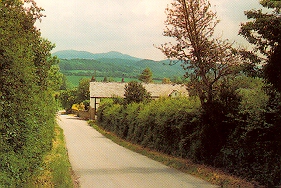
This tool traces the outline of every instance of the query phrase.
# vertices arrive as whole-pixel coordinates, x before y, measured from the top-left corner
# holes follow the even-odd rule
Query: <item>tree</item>
[[[75,88],[71,89],[63,90],[60,94],[60,99],[62,106],[66,111],[67,113],[71,111],[72,105],[77,103],[77,88]]]
[[[168,78],[163,78],[162,80],[162,84],[170,84],[171,82],[172,81]]]
[[[62,87],[66,87],[62,85],[66,83],[63,83],[63,75],[60,71],[60,69],[58,65],[53,65],[52,67],[51,65],[48,75],[48,82],[47,84],[48,88],[53,90],[56,91],[60,90]]]
[[[237,89],[230,84],[230,80],[236,77],[238,73],[242,71],[242,66],[245,61],[240,54],[240,50],[234,48],[232,44],[228,40],[224,40],[220,37],[216,38],[214,35],[214,30],[219,21],[217,20],[216,13],[210,9],[211,6],[208,0],[176,0],[166,9],[167,19],[165,23],[166,27],[164,31],[164,36],[175,38],[174,42],[166,43],[158,47],[172,63],[175,62],[181,63],[181,65],[186,72],[184,77],[189,78],[188,86],[189,94],[199,96],[202,108],[201,123],[197,128],[196,137],[200,140],[195,150],[197,160],[208,164],[213,165],[215,160],[219,154],[230,134],[237,125],[233,118],[229,117],[235,117],[237,113],[240,99],[237,93]]]
[[[80,80],[79,85],[77,91],[77,103],[83,103],[85,109],[83,110],[87,110],[89,109],[90,101],[90,89],[89,91],[90,83],[90,79],[87,79],[85,78]]]
[[[273,8],[276,9],[277,12],[279,12],[281,7],[281,1],[279,0],[261,0],[260,3],[262,5],[265,7],[269,8]]]
[[[54,70],[50,70],[56,63],[52,57],[50,52],[54,46],[47,40],[42,38],[40,32],[34,25],[36,21],[42,17],[41,8],[37,7],[35,2],[31,0],[4,0],[0,2],[0,162],[0,187],[25,187],[24,183],[30,179],[40,167],[42,160],[44,154],[51,149],[55,123],[55,117],[56,107],[54,99],[54,92],[57,88],[53,87],[52,79],[58,73]]]
[[[132,81],[125,85],[125,92],[124,96],[125,98],[124,100],[126,104],[132,103],[135,102],[137,103],[149,101],[151,97],[150,93],[144,88],[142,84],[135,81]]]
[[[274,86],[274,88],[281,92],[281,65],[280,61],[281,57],[281,19],[280,14],[281,0],[264,0],[260,2],[263,6],[274,9],[271,12],[263,13],[262,10],[250,10],[245,13],[248,19],[252,19],[250,21],[242,24],[240,32],[240,35],[244,36],[251,44],[255,45],[254,52],[249,52],[253,56],[258,56],[256,52],[260,52],[262,54],[267,58],[262,61],[266,64],[263,68],[264,74],[263,74],[265,79]]]
[[[84,78],[79,81],[79,85],[78,88],[75,88],[64,90],[60,93],[60,99],[62,106],[66,111],[67,112],[71,112],[71,109],[74,104],[79,104],[83,103],[85,110],[87,110],[89,106],[90,94],[89,87],[90,83],[90,79]]]
[[[152,81],[152,74],[151,70],[147,67],[147,68],[143,70],[143,71],[139,77],[139,80],[145,83],[151,83]]]
[[[186,77],[190,78],[189,90],[190,89],[196,90],[196,92],[199,96],[202,104],[208,103],[208,102],[212,103],[213,99],[218,88],[217,82],[228,76],[236,74],[239,70],[239,66],[241,63],[241,59],[237,52],[227,40],[222,40],[219,38],[214,38],[213,33],[218,21],[214,12],[210,10],[210,4],[208,0],[176,0],[171,5],[173,6],[166,8],[167,19],[165,23],[166,27],[164,31],[164,36],[172,37],[175,38],[175,43],[166,43],[158,47],[166,56],[168,58],[172,60],[176,60],[182,64],[182,66],[186,72]]]
[[[250,10],[245,13],[249,21],[241,25],[240,34],[246,38],[249,43],[253,44],[254,48],[253,52],[247,52],[252,56],[256,56],[264,65],[262,71],[267,84],[264,88],[269,98],[265,107],[258,109],[262,111],[260,121],[250,121],[246,124],[247,128],[235,132],[240,135],[248,135],[245,137],[240,137],[241,141],[236,141],[238,146],[242,143],[245,145],[241,148],[246,157],[255,159],[251,161],[251,167],[248,173],[250,177],[257,180],[268,187],[280,186],[280,175],[281,171],[280,160],[281,153],[279,148],[281,147],[281,126],[280,128],[281,120],[281,61],[281,18],[280,16],[281,0],[262,0],[260,3],[271,10],[265,13],[261,10]],[[258,175],[252,176],[249,174],[256,174],[252,171],[259,171]],[[245,169],[240,173],[245,173]],[[261,58],[259,54],[263,55]],[[256,167],[252,169],[253,165]],[[239,158],[236,159],[240,161]]]
[[[90,79],[84,78],[79,81],[79,85],[77,91],[77,102],[80,103],[86,100],[89,100],[90,98],[90,93],[89,89],[90,85]]]

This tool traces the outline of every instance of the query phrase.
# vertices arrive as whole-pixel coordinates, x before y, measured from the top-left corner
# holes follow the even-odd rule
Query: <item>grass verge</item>
[[[221,187],[254,187],[259,186],[254,182],[249,182],[245,180],[228,174],[219,169],[203,165],[196,164],[189,160],[175,157],[158,152],[147,148],[143,148],[143,147],[139,145],[133,144],[125,140],[118,137],[114,134],[110,132],[108,132],[101,128],[92,121],[88,123],[99,132],[103,135],[119,145],[120,145],[135,152],[139,153],[164,164],[167,166],[174,168],[186,173],[193,175],[213,184],[217,185]]]
[[[28,186],[29,187],[52,187],[71,188],[78,187],[78,186],[77,182],[73,179],[74,175],[71,169],[71,166],[69,161],[64,139],[63,130],[57,125],[56,124],[55,131],[55,135],[53,141],[53,146],[51,151],[45,155],[42,168],[38,174],[34,176]]]

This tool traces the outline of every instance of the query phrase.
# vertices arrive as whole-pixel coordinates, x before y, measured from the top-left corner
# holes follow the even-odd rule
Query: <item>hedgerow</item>
[[[25,7],[23,1],[15,0],[0,1],[0,100],[0,187],[24,187],[24,184],[40,169],[43,155],[51,149],[54,130],[56,107],[56,103],[54,97],[54,83],[50,75],[57,75],[56,84],[60,76],[58,69],[50,70],[58,62],[51,56],[50,51],[54,46],[47,40],[41,38],[40,33],[34,26],[35,21],[41,17],[40,9],[30,0],[30,4]]]
[[[98,117],[97,121],[108,131],[114,132],[119,136],[132,142],[170,154],[174,154],[178,156],[187,156],[186,151],[184,146],[187,144],[187,139],[185,136],[190,130],[194,129],[196,124],[194,124],[198,119],[200,115],[200,103],[197,98],[191,99],[184,98],[170,99],[163,98],[146,104],[140,103],[133,103],[126,105],[114,104],[114,101],[107,101],[100,106],[97,113]]]
[[[196,162],[209,165],[220,168],[230,173],[266,186],[276,186],[281,185],[281,167],[280,163],[281,157],[280,149],[281,143],[280,122],[280,103],[278,103],[280,95],[275,95],[275,99],[270,100],[267,94],[263,93],[263,85],[260,80],[259,85],[255,85],[247,89],[243,88],[236,91],[226,90],[220,92],[215,102],[206,107],[202,107],[198,98],[194,97],[186,98],[164,98],[146,103],[116,104],[116,102],[108,100],[99,106],[97,123],[106,130],[112,132],[125,139],[133,143],[175,156],[191,159]],[[268,110],[269,103],[273,109]]]

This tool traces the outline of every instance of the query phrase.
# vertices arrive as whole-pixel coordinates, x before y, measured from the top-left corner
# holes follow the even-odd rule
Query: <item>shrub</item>
[[[271,93],[270,97],[263,92],[263,87],[259,82],[259,87],[254,84],[252,86],[232,91],[233,87],[224,87],[212,103],[202,107],[198,98],[162,98],[158,100],[147,103],[133,103],[124,105],[116,104],[111,101],[102,104],[98,111],[98,123],[107,130],[114,132],[121,137],[133,142],[152,149],[176,156],[192,159],[194,161],[222,168],[226,171],[249,180],[254,180],[268,187],[281,184],[280,176],[281,172],[281,154],[280,150],[281,144],[281,120],[280,116],[281,112],[280,94],[275,92]]]
[[[125,99],[125,103],[128,104],[135,102],[137,103],[144,102],[148,102],[150,100],[151,96],[149,92],[142,86],[142,84],[135,81],[132,81],[125,85],[125,95],[124,93]]]
[[[56,104],[54,98],[54,92],[55,88],[52,79],[61,77],[55,69],[51,70],[53,66],[57,63],[56,59],[51,57],[50,52],[54,46],[48,41],[42,38],[39,31],[34,26],[34,24],[41,14],[41,9],[34,4],[30,4],[30,8],[25,7],[23,1],[0,1],[0,18],[1,22],[0,43],[0,162],[0,187],[21,187],[41,166],[43,155],[51,149],[54,128]]]
[[[162,98],[162,99],[145,104],[141,103],[132,103],[124,106],[119,104],[114,104],[113,102],[107,103],[109,102],[104,103],[99,107],[97,115],[98,115],[98,123],[106,129],[106,130],[114,132],[118,135],[135,143],[161,151],[170,154],[183,155],[187,155],[182,146],[180,146],[181,141],[187,138],[187,134],[195,127],[195,122],[200,118],[196,118],[199,114],[200,104],[199,100],[191,98],[190,99],[182,98],[174,99],[166,98],[168,99]]]

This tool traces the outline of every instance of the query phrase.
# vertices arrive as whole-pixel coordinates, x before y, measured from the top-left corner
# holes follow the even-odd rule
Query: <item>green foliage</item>
[[[55,132],[53,140],[52,147],[51,151],[47,152],[43,159],[43,163],[38,173],[34,173],[32,177],[26,182],[27,183],[20,186],[21,187],[67,187],[72,188],[74,183],[71,177],[71,168],[68,157],[67,152],[65,145],[63,130],[56,124],[54,133]]]
[[[260,3],[262,5],[265,7],[272,8],[276,9],[277,12],[279,12],[281,7],[281,1],[279,0],[261,0]]]
[[[88,110],[89,106],[90,93],[89,89],[90,79],[85,78],[81,78],[83,79],[80,79],[78,88],[74,88],[63,90],[60,93],[59,98],[61,102],[62,107],[66,110],[67,114],[71,112],[72,105],[77,104],[83,104],[85,110]]]
[[[55,132],[56,134],[54,138],[52,150],[47,156],[48,164],[46,164],[48,168],[49,167],[52,174],[52,179],[53,185],[60,187],[73,187],[73,181],[71,175],[71,168],[65,143],[63,131],[59,126],[55,127]]]
[[[281,56],[281,36],[280,39],[280,44],[276,47],[274,48],[272,53],[269,58],[268,62],[264,67],[264,75],[268,82],[272,84],[272,86],[280,92],[281,92],[281,83],[280,85],[281,79],[281,61],[280,63]],[[281,18],[279,24],[281,25]],[[281,31],[281,26],[280,28],[280,33]]]
[[[279,186],[281,185],[280,175],[281,173],[280,159],[281,153],[279,148],[281,144],[281,138],[280,129],[281,117],[280,104],[281,100],[280,95],[281,89],[280,84],[281,80],[280,73],[281,63],[280,65],[281,51],[281,23],[280,10],[281,0],[264,0],[259,2],[265,7],[274,9],[263,14],[262,10],[251,10],[246,12],[247,17],[251,20],[242,25],[240,32],[250,43],[255,45],[257,50],[268,58],[264,60],[263,75],[267,84],[264,85],[264,90],[261,90],[260,87],[254,88],[249,91],[239,91],[244,95],[244,99],[240,108],[239,125],[235,130],[232,135],[227,146],[222,150],[223,154],[222,160],[223,164],[228,164],[228,170],[236,174],[255,179],[268,187]],[[248,52],[254,57],[259,55]]]
[[[214,166],[246,179],[250,181],[254,180],[258,182],[262,185],[271,186],[281,184],[280,179],[280,159],[281,133],[280,126],[281,120],[280,93],[272,91],[270,96],[264,91],[265,85],[262,79],[242,76],[230,81],[219,83],[223,86],[218,91],[212,103],[207,103],[202,106],[199,98],[178,98],[176,99],[164,98],[146,103],[132,103],[125,105],[114,100],[110,101],[104,101],[98,110],[97,114],[98,118],[97,122],[105,129],[133,143],[172,155],[190,159],[197,162]]]
[[[177,98],[177,99],[162,98],[156,101],[152,101],[146,104],[140,103],[132,103],[124,106],[119,104],[116,104],[112,101],[104,101],[99,108],[97,114],[98,118],[97,121],[107,130],[115,133],[119,136],[127,139],[131,141],[166,153],[184,156],[188,156],[188,152],[185,150],[187,147],[187,138],[186,134],[191,133],[196,126],[194,122],[198,121],[200,112],[200,103],[198,99]]]
[[[34,3],[31,3],[29,8],[24,7],[22,1],[0,1],[0,102],[0,162],[0,169],[1,173],[0,178],[0,187],[19,187],[33,175],[39,168],[41,164],[43,155],[51,149],[55,119],[56,104],[54,98],[54,90],[58,89],[53,85],[53,78],[60,74],[55,70],[50,68],[56,64],[49,51],[54,47],[50,42],[41,38],[40,33],[34,26],[35,21],[41,17],[40,8],[36,7]]]
[[[225,81],[229,76],[234,77],[240,72],[241,66],[245,62],[242,57],[228,40],[223,40],[220,38],[214,36],[215,28],[219,21],[217,18],[216,13],[211,10],[211,5],[209,0],[197,0],[196,2],[193,0],[174,0],[166,10],[167,18],[165,22],[166,26],[163,35],[169,37],[173,37],[173,42],[162,44],[159,48],[167,58],[178,61],[186,72],[185,73],[186,78],[189,78],[189,89],[198,96],[199,96],[202,104],[210,102],[211,104],[216,96],[216,94],[221,88],[217,87],[218,82]]]
[[[58,65],[52,65],[50,69],[48,75],[48,80],[47,78],[48,82],[48,88],[50,88],[55,91],[57,91],[61,89],[61,88],[66,86],[62,86],[62,82],[64,85],[65,83],[63,83],[63,74],[60,71],[60,69]]]
[[[70,84],[64,88],[71,88],[78,87],[79,83],[80,80],[84,78],[90,79],[93,77],[91,76],[66,76],[67,82]],[[121,82],[122,80],[122,78],[120,77],[111,77],[110,79],[114,82]],[[131,81],[138,81],[138,79],[134,78],[126,78],[123,80],[127,83]],[[95,77],[95,81],[102,82],[104,78],[105,77]]]
[[[79,85],[77,91],[77,103],[80,103],[86,100],[89,100],[90,98],[90,93],[89,89],[90,85],[90,79],[89,79],[84,78],[80,80]]]
[[[73,88],[75,89],[69,89],[61,91],[60,96],[60,100],[63,108],[68,112],[70,112],[73,104],[77,103],[77,88]]]
[[[225,145],[221,150],[221,154],[217,159],[217,165],[236,175],[255,180],[266,186],[280,185],[280,177],[281,169],[279,163],[281,154],[276,147],[280,146],[280,140],[281,136],[279,133],[280,126],[276,126],[280,123],[280,112],[278,109],[278,102],[270,97],[264,90],[265,84],[259,79],[248,78],[247,80],[248,86],[239,89],[239,95],[243,98],[238,108],[238,114],[234,117],[237,125],[229,136]],[[269,108],[268,103],[275,103]]]
[[[114,78],[116,77],[121,78],[115,81],[121,81],[122,76],[128,79],[138,79],[138,77],[142,72],[145,68],[149,67],[153,73],[154,80],[160,80],[165,77],[170,78],[174,76],[183,76],[185,73],[181,66],[178,64],[171,66],[169,64],[169,60],[161,61],[144,60],[138,61],[129,60],[121,59],[100,59],[96,60],[88,59],[74,59],[68,60],[64,59],[60,59],[60,63],[59,65],[61,70],[64,75],[69,76],[77,76],[92,77],[93,74],[96,77],[102,77],[102,80],[105,76]]]
[[[171,82],[172,81],[168,78],[163,78],[162,80],[162,84],[170,84]]]
[[[150,69],[151,68],[146,68],[146,70],[145,68],[139,77],[139,80],[145,83],[151,83],[152,81],[152,73]]]
[[[267,57],[264,68],[263,73],[264,78],[276,89],[280,92],[281,90],[280,84],[281,80],[280,74],[281,66],[280,60],[281,56],[281,24],[280,9],[281,1],[277,0],[264,0],[260,2],[263,6],[274,9],[263,14],[262,10],[251,10],[246,12],[247,18],[251,20],[243,24],[240,31],[240,35],[241,35],[247,39],[249,43],[254,44],[255,48],[261,53]],[[248,53],[253,55],[258,56],[258,55],[251,52]]]
[[[135,81],[132,81],[125,85],[125,95],[124,93],[125,98],[124,102],[127,104],[135,102],[138,103],[142,102],[146,102],[150,100],[151,96],[149,92],[142,86],[142,84]]]

